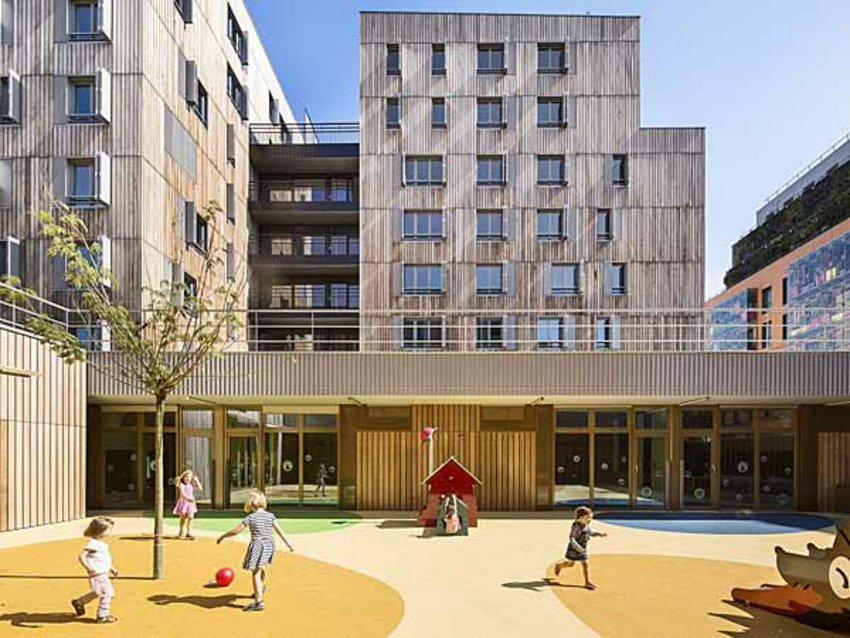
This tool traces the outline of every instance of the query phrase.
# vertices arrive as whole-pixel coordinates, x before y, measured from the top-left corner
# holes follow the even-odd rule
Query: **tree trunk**
[[[163,452],[165,397],[157,397],[156,410],[155,455],[155,491],[153,573],[153,579],[158,580],[164,577],[163,554],[164,497],[164,489]]]

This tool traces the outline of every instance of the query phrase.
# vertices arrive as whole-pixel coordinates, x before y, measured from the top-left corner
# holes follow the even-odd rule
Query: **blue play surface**
[[[746,535],[790,533],[823,529],[833,525],[833,519],[824,516],[796,513],[703,512],[630,512],[597,513],[596,518],[608,524],[646,530],[684,533],[707,534],[731,534]]]

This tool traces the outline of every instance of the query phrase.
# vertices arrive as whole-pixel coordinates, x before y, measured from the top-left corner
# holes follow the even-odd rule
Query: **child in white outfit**
[[[109,547],[103,539],[114,525],[114,520],[104,517],[97,517],[91,521],[83,535],[90,539],[78,558],[89,575],[90,591],[82,596],[70,602],[77,616],[83,616],[85,612],[85,605],[98,598],[97,623],[112,623],[118,621],[110,612],[110,605],[115,593],[109,577],[118,575],[118,571],[113,567]]]

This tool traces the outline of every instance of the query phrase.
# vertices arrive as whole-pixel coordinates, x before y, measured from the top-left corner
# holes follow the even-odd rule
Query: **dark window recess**
[[[183,282],[184,287],[183,296],[183,309],[190,314],[194,313],[196,303],[198,295],[198,283],[195,277],[187,273],[184,273]]]
[[[175,0],[174,4],[181,16],[185,24],[189,24],[193,22],[193,0]]]
[[[480,73],[505,73],[505,67],[504,44],[479,44],[477,50],[477,71]]]
[[[209,229],[207,221],[202,216],[198,215],[195,222],[195,234],[194,245],[200,250],[205,253],[209,250]]]
[[[401,62],[399,45],[395,44],[387,44],[386,57],[387,75],[401,75]]]
[[[204,86],[198,81],[197,88],[197,99],[193,108],[200,120],[206,125],[208,124],[208,115],[209,101],[208,94]]]
[[[598,241],[607,241],[613,239],[613,232],[612,213],[611,209],[597,209],[596,218],[596,237]]]
[[[405,318],[403,321],[403,347],[406,349],[439,349],[443,347],[444,343],[444,322],[442,318]]]
[[[781,296],[781,300],[782,306],[786,306],[788,302],[788,277],[783,277],[782,281]]]
[[[789,331],[788,318],[788,314],[782,314],[782,324],[781,328],[782,332],[782,341],[788,341]]]
[[[441,44],[432,44],[431,63],[431,75],[446,75],[446,57],[445,46]]]
[[[10,72],[8,75],[0,76],[0,124],[16,124],[21,122],[22,101],[21,98],[21,81],[18,75]]]
[[[432,127],[439,128],[443,128],[447,126],[446,107],[445,99],[441,98],[434,98],[432,101],[431,117]]]
[[[400,119],[401,115],[400,110],[400,103],[398,98],[388,98],[386,101],[386,124],[387,128],[400,128]]]
[[[761,308],[764,310],[770,310],[773,306],[772,291],[772,287],[767,287],[761,290]]]
[[[504,158],[501,156],[479,156],[477,162],[477,184],[482,186],[495,185],[503,185],[505,182],[504,165]]]
[[[628,163],[626,155],[612,155],[611,166],[612,184],[618,186],[624,186],[628,184]]]
[[[601,317],[596,320],[595,339],[595,348],[598,350],[608,350],[614,348],[614,329],[613,320],[609,317]]]
[[[563,43],[556,44],[538,44],[538,73],[561,73],[565,71],[565,47]]]
[[[506,329],[504,317],[478,317],[476,323],[476,348],[480,350],[488,350],[501,349],[505,347],[505,335]]]

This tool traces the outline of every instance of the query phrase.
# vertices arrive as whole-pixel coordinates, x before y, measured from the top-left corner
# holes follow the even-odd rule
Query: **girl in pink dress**
[[[194,540],[192,533],[192,525],[197,509],[194,492],[196,487],[200,492],[203,488],[200,482],[194,474],[192,470],[186,470],[178,477],[177,481],[178,499],[173,511],[174,515],[179,516],[180,524],[178,539],[184,537],[184,530],[186,540]]]

